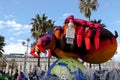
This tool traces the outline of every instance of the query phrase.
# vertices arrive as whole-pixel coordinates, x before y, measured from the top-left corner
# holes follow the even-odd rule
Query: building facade
[[[11,68],[9,68],[9,64],[10,66],[11,64],[11,60],[15,62],[12,62],[13,64],[12,65],[16,65],[14,68],[13,72],[14,74],[14,70],[17,69],[18,69],[18,70],[23,72],[24,70],[25,59],[24,54],[7,54],[9,55],[4,55],[6,58],[8,62],[7,61],[7,65],[4,69],[4,70],[7,74],[9,72],[11,75]],[[26,61],[26,70],[28,73],[32,71],[35,66],[37,66],[38,62],[38,58],[35,58],[31,56],[27,56]],[[50,63],[50,66],[54,61],[58,60],[54,57],[52,58],[45,57],[41,57],[40,60],[40,68],[45,71],[48,69]],[[49,61],[49,65],[48,63]]]
[[[9,71],[10,75],[12,73],[14,73],[14,71],[12,72],[10,71],[13,69],[9,68],[9,64],[10,66],[12,62],[9,61],[13,60],[14,61],[12,65],[16,65],[14,68],[14,70],[17,69],[20,71],[24,71],[24,67],[25,59],[24,54],[10,54],[8,55],[4,55],[6,58],[8,62],[7,61],[7,65],[4,69],[4,70],[7,74]],[[115,61],[109,60],[110,61],[100,64],[100,65],[99,67],[99,64],[92,64],[92,67],[90,68],[94,69],[99,70],[100,67],[101,65],[101,69],[109,69],[118,68],[116,69],[120,68],[120,63]],[[50,62],[49,63],[49,58],[47,57],[41,57],[40,60],[40,68],[45,71],[48,70],[49,66],[50,65],[58,59],[54,57],[50,58]],[[38,62],[38,58],[34,58],[31,56],[27,56],[26,61],[26,70],[28,73],[32,71],[35,66],[37,66]],[[89,63],[84,63],[85,67],[88,68],[89,68]]]

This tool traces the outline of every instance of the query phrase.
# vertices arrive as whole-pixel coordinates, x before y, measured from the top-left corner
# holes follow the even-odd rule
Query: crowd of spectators
[[[18,68],[17,70],[16,68],[15,73],[14,75],[10,75],[9,73],[5,73],[4,71],[0,70],[0,80],[28,80],[28,79],[23,72],[20,71],[19,73]]]

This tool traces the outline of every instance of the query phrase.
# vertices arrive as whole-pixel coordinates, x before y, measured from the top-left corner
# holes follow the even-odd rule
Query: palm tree
[[[3,47],[5,46],[4,39],[4,37],[0,35],[0,56],[1,58],[4,51]]]
[[[45,31],[52,30],[54,29],[54,23],[55,21],[50,20],[52,19],[46,19],[48,18],[44,13],[41,17],[39,14],[36,14],[35,18],[32,18],[32,23],[31,21],[32,29],[31,30],[32,36],[35,40],[34,44],[35,43],[36,43],[38,38],[42,36],[47,32]],[[40,67],[40,58],[38,58],[38,67]],[[38,52],[38,54],[39,54],[39,53]]]
[[[3,67],[4,69],[7,65],[7,61],[5,57],[3,56],[1,57],[0,58],[0,67],[3,71]]]
[[[79,7],[81,13],[84,13],[85,17],[89,18],[89,20],[90,22],[91,10],[96,11],[98,6],[99,6],[98,3],[98,1],[96,0],[80,0]]]
[[[38,38],[44,35],[47,30],[53,30],[54,26],[54,21],[50,20],[52,19],[47,20],[48,17],[44,14],[41,16],[38,14],[36,14],[35,18],[32,18],[32,23],[31,21],[32,26],[31,33],[32,33],[32,37],[36,39],[36,42]]]

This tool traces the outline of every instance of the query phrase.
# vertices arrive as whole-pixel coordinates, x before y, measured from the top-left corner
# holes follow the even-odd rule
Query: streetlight
[[[28,43],[22,42],[23,46],[26,46],[27,48],[26,52],[25,52],[25,55],[24,55],[24,74],[26,72],[26,61],[27,61],[28,47],[29,47],[29,42],[30,42],[30,39],[28,38],[26,39],[27,42]],[[25,45],[25,44],[27,44]]]

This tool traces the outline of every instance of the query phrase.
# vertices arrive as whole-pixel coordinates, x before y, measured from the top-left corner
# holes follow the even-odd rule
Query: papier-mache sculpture
[[[71,16],[67,17],[64,23],[64,26],[57,26],[53,32],[49,31],[43,36],[39,38],[37,43],[35,47],[31,50],[31,54],[35,57],[39,57],[38,56],[34,54],[36,50],[34,49],[36,48],[42,52],[46,52],[46,50],[49,50],[49,57],[54,56],[61,59],[70,58],[76,59],[79,58],[86,62],[93,64],[98,64],[103,63],[107,61],[113,57],[116,52],[117,48],[117,41],[116,39],[118,36],[117,32],[115,30],[115,35],[110,32],[109,30],[105,29],[102,24],[98,23],[96,23],[80,19],[76,18],[75,19],[73,15],[69,15]]]

